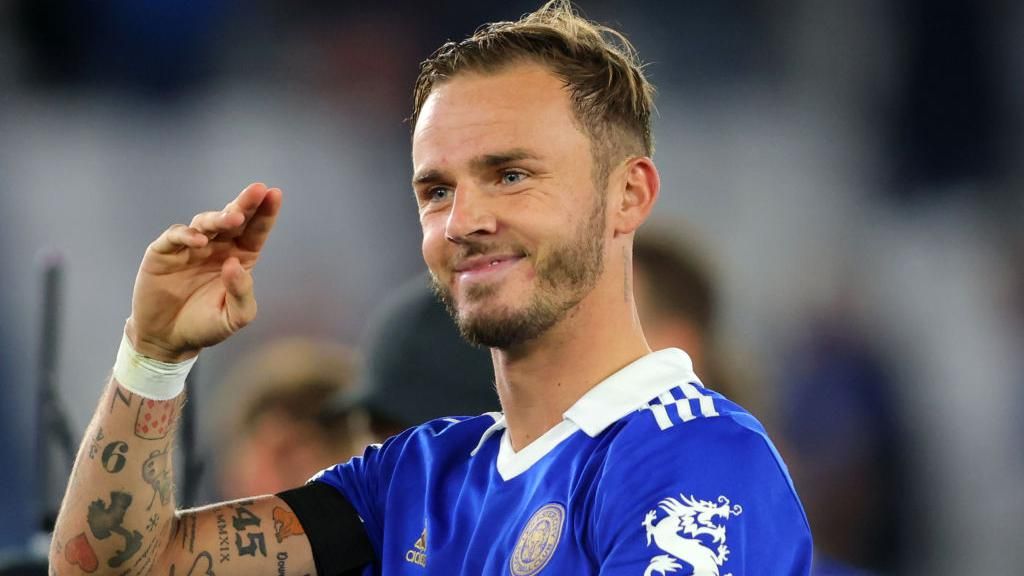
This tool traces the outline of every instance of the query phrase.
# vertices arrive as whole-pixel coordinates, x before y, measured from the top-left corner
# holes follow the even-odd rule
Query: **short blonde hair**
[[[483,25],[470,37],[460,42],[446,42],[423,63],[415,85],[413,114],[410,119],[413,128],[425,102],[435,87],[462,72],[498,72],[510,65],[523,62],[535,62],[546,66],[564,81],[570,95],[576,121],[590,139],[596,168],[604,180],[611,165],[629,155],[651,156],[654,147],[651,129],[654,88],[646,78],[635,50],[629,41],[618,31],[586,19],[577,13],[569,0],[551,0],[539,9],[515,22],[500,22]]]

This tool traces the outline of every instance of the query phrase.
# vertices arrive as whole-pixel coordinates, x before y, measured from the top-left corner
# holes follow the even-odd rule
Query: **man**
[[[650,157],[651,90],[623,37],[576,16],[566,2],[555,1],[516,23],[492,24],[462,43],[447,43],[424,64],[417,85],[413,122],[413,181],[423,232],[423,254],[439,292],[467,338],[490,348],[503,414],[437,420],[405,432],[294,490],[195,510],[174,511],[172,494],[159,483],[169,468],[168,435],[189,363],[201,349],[223,340],[251,321],[256,311],[250,272],[281,208],[281,191],[253,183],[222,211],[201,213],[187,226],[172,226],[148,248],[136,281],[132,312],[110,384],[87,433],[54,536],[51,558],[57,572],[232,574],[338,574],[362,568],[364,574],[560,574],[807,574],[811,545],[806,520],[784,466],[756,420],[730,401],[701,387],[684,352],[670,349],[651,354],[637,319],[631,291],[630,241],[656,201],[660,180]]]

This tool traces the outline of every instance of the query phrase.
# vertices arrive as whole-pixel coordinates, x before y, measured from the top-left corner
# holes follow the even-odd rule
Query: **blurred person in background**
[[[906,526],[919,496],[908,484],[907,416],[897,393],[897,384],[883,355],[847,320],[832,318],[808,324],[788,357],[780,406],[783,448],[815,534],[815,576],[848,576],[901,573],[905,568]]]
[[[486,349],[469,344],[460,336],[453,320],[430,289],[428,276],[418,276],[402,286],[386,300],[372,320],[364,350],[365,361],[361,370],[359,391],[355,397],[347,390],[342,390],[333,402],[335,412],[342,413],[353,409],[364,410],[370,421],[370,428],[376,441],[381,441],[406,429],[437,418],[453,416],[473,416],[500,410],[490,355]]]
[[[635,240],[633,257],[634,291],[639,318],[650,347],[654,350],[676,347],[686,351],[693,360],[695,371],[707,385],[748,409],[767,425],[772,420],[764,392],[752,384],[755,379],[744,370],[744,366],[725,350],[718,338],[717,328],[721,305],[721,294],[710,256],[693,238],[685,234],[671,234],[665,227],[639,231]]]
[[[270,342],[238,360],[218,392],[216,403],[211,413],[220,429],[216,436],[219,445],[215,461],[220,495],[228,500],[257,494],[274,493],[300,485],[324,468],[359,453],[370,440],[366,417],[356,406],[349,404],[345,410],[325,410],[330,401],[340,395],[349,395],[353,392],[357,369],[354,353],[342,345],[326,341],[303,338],[288,338]]]

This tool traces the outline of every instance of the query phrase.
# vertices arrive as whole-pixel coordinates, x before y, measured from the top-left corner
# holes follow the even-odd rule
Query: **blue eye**
[[[507,184],[516,184],[521,182],[527,177],[526,173],[516,170],[507,170],[502,173],[501,178],[502,183]]]
[[[438,202],[443,201],[449,197],[452,192],[450,188],[444,187],[437,187],[430,189],[427,193],[427,199],[432,202]]]

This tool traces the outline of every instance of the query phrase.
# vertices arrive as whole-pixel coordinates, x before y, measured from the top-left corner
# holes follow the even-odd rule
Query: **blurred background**
[[[821,573],[852,567],[883,574],[1013,574],[1024,564],[1024,440],[1024,3],[996,0],[703,0],[579,1],[585,15],[619,27],[634,41],[659,92],[655,134],[663,190],[653,223],[699,251],[715,272],[721,361],[757,389],[757,408],[788,460],[814,529]],[[44,260],[64,262],[57,382],[76,445],[107,379],[129,306],[134,273],[146,245],[168,225],[221,206],[252,180],[264,181],[285,190],[284,211],[256,275],[261,318],[238,337],[203,355],[192,400],[201,422],[200,445],[212,446],[209,402],[234,361],[258,346],[282,335],[321,338],[358,348],[381,296],[422,271],[417,216],[410,186],[408,113],[417,64],[446,39],[460,39],[484,21],[513,19],[537,7],[536,1],[351,2],[347,1],[0,0],[0,326],[0,551],[23,551],[39,528],[37,502],[56,507],[68,470],[55,458],[54,485],[41,487],[31,473],[39,456],[35,393],[40,352]]]

